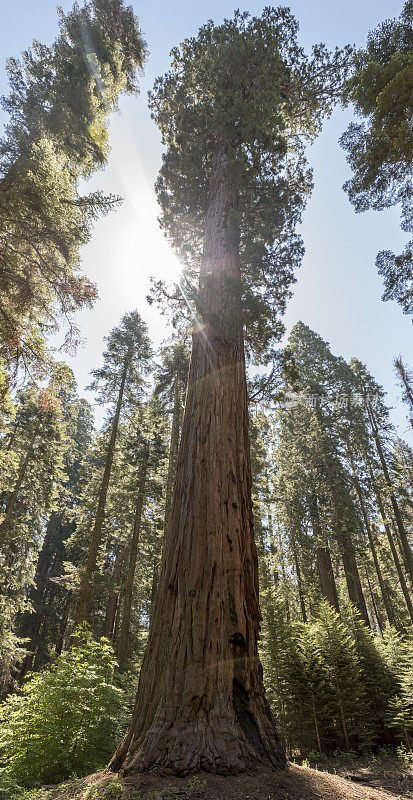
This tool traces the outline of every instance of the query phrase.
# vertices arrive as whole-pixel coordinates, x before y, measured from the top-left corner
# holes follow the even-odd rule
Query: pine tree
[[[62,317],[70,319],[65,344],[75,346],[78,336],[72,314],[78,307],[92,304],[97,290],[86,277],[80,274],[79,251],[90,237],[92,224],[96,216],[112,208],[118,198],[104,197],[100,191],[84,195],[79,192],[79,182],[105,164],[108,154],[108,116],[116,108],[120,93],[137,91],[136,74],[142,67],[146,52],[137,21],[131,8],[124,5],[123,0],[87,0],[81,8],[76,4],[71,12],[59,18],[60,34],[50,47],[35,42],[23,55],[21,60],[9,59],[8,68],[11,91],[3,104],[10,117],[4,137],[0,143],[1,229],[0,249],[2,268],[0,287],[1,301],[0,327],[1,337],[0,358],[6,373],[4,388],[20,369],[42,374],[50,365],[50,352],[46,339],[48,331],[58,329]]]
[[[67,440],[63,457],[63,480],[59,488],[55,509],[48,519],[41,548],[37,560],[34,583],[29,590],[28,599],[31,607],[17,620],[17,628],[19,636],[28,640],[26,646],[28,653],[19,670],[19,682],[24,678],[28,670],[41,668],[55,650],[71,599],[71,593],[63,580],[64,564],[68,556],[66,542],[74,532],[76,512],[82,501],[82,495],[86,488],[88,454],[92,433],[92,412],[86,400],[78,398],[75,393],[74,380],[71,385],[62,389],[59,393]]]
[[[59,400],[50,390],[29,390],[21,391],[18,400],[15,431],[11,437],[7,472],[3,475],[2,519],[0,523],[1,545],[0,568],[1,602],[0,625],[1,659],[3,689],[11,686],[11,670],[21,654],[15,630],[16,616],[27,608],[27,592],[32,580],[38,552],[42,539],[44,519],[54,508],[63,478],[63,454],[68,443]]]
[[[161,464],[164,459],[164,438],[162,434],[162,423],[160,417],[160,409],[154,403],[149,402],[139,415],[135,423],[136,429],[131,432],[132,439],[127,446],[128,460],[133,468],[130,478],[133,487],[134,504],[132,534],[127,559],[127,567],[125,583],[123,609],[119,635],[118,654],[119,669],[124,669],[128,651],[128,644],[132,607],[134,584],[145,504],[151,492],[159,490],[159,486],[156,481],[154,488],[153,473],[159,472]]]
[[[120,417],[124,407],[136,404],[151,355],[151,351],[146,326],[135,311],[124,315],[119,326],[113,329],[107,338],[107,348],[103,356],[103,367],[93,371],[93,380],[91,388],[99,391],[100,402],[115,402],[115,407],[111,424],[111,431],[100,488],[99,495],[86,564],[83,572],[76,615],[76,625],[87,620],[90,612],[93,591],[92,578],[95,571],[102,535],[106,502]]]
[[[410,371],[403,362],[401,356],[399,356],[393,361],[403,392],[402,399],[407,403],[410,409],[410,422],[413,428],[413,397],[412,376]]]
[[[411,175],[411,162],[413,151],[413,137],[411,123],[413,104],[411,91],[413,64],[413,0],[406,1],[399,18],[385,21],[368,35],[366,47],[355,54],[354,72],[347,84],[347,98],[354,103],[356,112],[364,121],[360,123],[352,122],[339,141],[347,152],[354,175],[344,186],[357,212],[371,208],[380,209],[401,203],[402,213],[402,229],[408,233],[412,232],[412,207],[413,189]],[[378,254],[376,262],[379,274],[383,277],[385,289],[383,300],[396,300],[407,315],[413,313],[413,248],[411,240],[401,255],[395,255],[390,251],[383,251]]]
[[[155,394],[163,400],[166,408],[167,403],[172,404],[172,416],[168,468],[165,492],[165,531],[168,527],[171,507],[173,486],[175,478],[183,410],[183,404],[188,376],[189,362],[189,354],[186,342],[179,339],[169,345],[165,345],[161,351],[161,363],[156,373]]]

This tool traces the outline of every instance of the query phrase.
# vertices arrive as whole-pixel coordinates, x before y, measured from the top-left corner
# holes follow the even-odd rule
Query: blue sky
[[[236,2],[211,0],[207,3],[158,0],[132,0],[151,54],[141,84],[141,96],[121,99],[120,112],[111,122],[112,154],[107,168],[92,179],[92,186],[122,195],[125,199],[121,208],[97,223],[92,240],[83,253],[85,273],[98,284],[100,299],[94,310],[80,312],[78,320],[86,343],[70,362],[82,392],[88,381],[88,373],[99,361],[104,336],[126,310],[137,308],[148,324],[151,336],[157,345],[167,334],[165,318],[146,303],[150,275],[173,279],[179,266],[157,226],[157,209],[153,189],[162,151],[159,135],[146,107],[146,94],[154,79],[168,68],[170,49],[210,18],[218,22],[233,12]],[[356,215],[341,187],[350,172],[337,140],[352,117],[351,110],[337,109],[325,124],[321,136],[309,150],[308,157],[314,171],[315,188],[304,215],[301,230],[306,252],[285,318],[287,332],[300,319],[329,341],[334,352],[348,358],[358,356],[388,392],[388,402],[393,408],[392,417],[400,433],[409,436],[409,428],[392,367],[392,358],[400,353],[413,366],[411,323],[396,304],[381,302],[382,285],[374,264],[376,253],[381,249],[403,250],[405,237],[400,230],[398,209]],[[349,0],[345,3],[332,0],[295,0],[288,4],[300,23],[300,40],[305,48],[321,40],[331,47],[348,43],[363,45],[368,31],[384,19],[400,14],[402,2],[391,0]],[[15,0],[3,5],[0,35],[0,94],[8,91],[3,61],[9,56],[17,55],[35,38],[48,44],[57,33],[56,0]],[[263,5],[253,2],[240,6],[254,13],[261,13]],[[59,4],[67,11],[73,3],[64,0]]]

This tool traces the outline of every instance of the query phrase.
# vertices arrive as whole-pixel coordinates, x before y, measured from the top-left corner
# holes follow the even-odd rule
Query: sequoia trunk
[[[126,736],[111,763],[112,770],[122,767],[124,773],[158,766],[171,768],[175,773],[183,775],[200,770],[225,773],[242,771],[264,758],[278,767],[286,762],[265,697],[257,645],[260,619],[258,596],[257,553],[253,533],[250,452],[245,365],[239,295],[240,268],[238,238],[233,221],[235,203],[227,183],[225,151],[219,149],[212,178],[200,281],[204,326],[193,334],[189,379],[169,528],[166,534],[160,578],[132,721]]]

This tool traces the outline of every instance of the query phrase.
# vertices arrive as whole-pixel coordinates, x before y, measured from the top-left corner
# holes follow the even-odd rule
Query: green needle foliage
[[[241,263],[241,286],[233,277],[220,287],[222,297],[241,296],[247,347],[256,360],[265,363],[273,353],[273,346],[283,330],[278,316],[284,312],[295,269],[299,266],[303,252],[302,242],[295,229],[312,186],[311,175],[304,158],[304,145],[319,133],[322,121],[339,95],[348,60],[348,49],[330,54],[323,45],[316,45],[309,58],[297,43],[298,24],[287,8],[266,7],[259,18],[238,12],[218,26],[208,21],[196,35],[172,50],[171,70],[156,81],[148,102],[167,148],[157,183],[157,192],[162,211],[161,224],[186,265],[186,280],[175,298],[178,304],[193,303],[199,318],[211,321],[211,305],[207,300],[211,287],[211,276],[198,288],[197,279],[201,258],[211,179],[224,153],[225,177],[232,199],[229,223],[239,239]],[[224,305],[227,317],[231,305]],[[162,293],[162,283],[156,286]]]
[[[355,174],[344,186],[357,212],[369,209],[381,209],[400,204],[402,211],[402,230],[412,234],[413,185],[412,180],[413,133],[412,119],[413,111],[413,0],[407,0],[399,18],[385,21],[369,34],[366,48],[357,52],[355,58],[355,70],[346,87],[346,97],[354,103],[356,112],[364,121],[360,123],[352,123],[339,141],[348,154],[348,160]],[[376,262],[379,274],[383,277],[385,289],[383,300],[396,300],[406,314],[413,314],[413,244],[410,240],[402,254],[398,256],[387,250],[379,253]]]
[[[90,305],[96,296],[96,289],[80,271],[80,250],[90,237],[92,224],[97,215],[110,209],[117,200],[113,197],[104,197],[100,191],[82,195],[79,191],[79,183],[105,164],[109,152],[107,127],[109,114],[115,110],[120,93],[137,91],[136,73],[142,66],[146,53],[136,17],[122,0],[89,0],[81,7],[75,5],[72,11],[59,17],[60,34],[50,48],[37,42],[20,59],[9,59],[8,69],[11,91],[3,104],[10,117],[4,137],[0,142],[0,295],[0,354],[10,381],[18,369],[43,374],[48,361],[47,334],[58,329],[60,316],[68,322],[66,346],[75,345],[78,335],[71,319],[72,312],[84,305]]]
[[[29,787],[51,782],[55,783],[76,774],[86,773],[103,766],[116,742],[122,722],[122,691],[116,687],[113,678],[116,663],[111,646],[107,640],[94,641],[89,630],[84,626],[78,631],[80,644],[61,655],[51,666],[32,676],[24,686],[20,694],[10,696],[0,708],[0,738],[1,756],[6,772],[24,786]]]

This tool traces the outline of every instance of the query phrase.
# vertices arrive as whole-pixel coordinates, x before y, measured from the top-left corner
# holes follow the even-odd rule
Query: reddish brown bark
[[[265,697],[257,645],[260,617],[258,598],[257,553],[253,533],[250,451],[245,366],[240,309],[235,285],[240,276],[237,234],[229,223],[234,204],[225,176],[225,152],[219,151],[211,186],[210,208],[207,216],[201,280],[205,312],[205,327],[194,333],[188,386],[170,522],[165,541],[159,585],[155,599],[147,650],[142,664],[136,704],[130,727],[110,766],[113,770],[121,767],[125,773],[161,765],[183,775],[201,769],[221,773],[240,772],[264,758],[274,765],[284,765],[285,759]]]
[[[324,540],[321,523],[319,516],[317,496],[312,495],[309,506],[311,523],[315,540],[317,569],[322,593],[324,597],[338,614],[340,614],[340,610],[337,591],[332,564],[330,550],[328,545]]]

